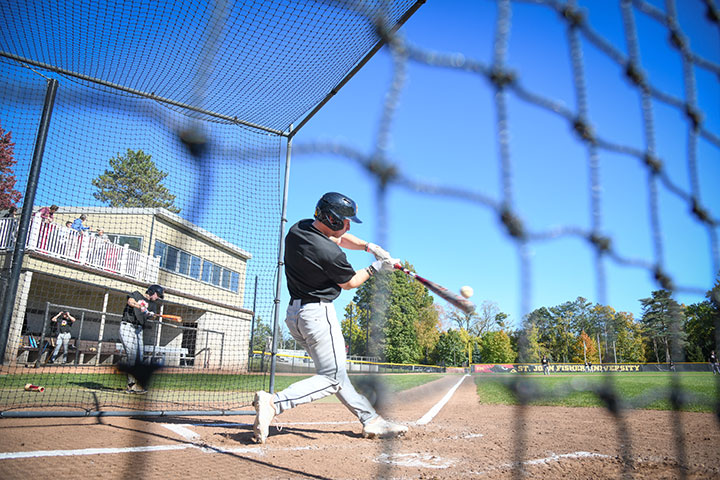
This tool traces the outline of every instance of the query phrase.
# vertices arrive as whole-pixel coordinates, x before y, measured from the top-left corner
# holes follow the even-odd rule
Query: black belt
[[[302,299],[292,298],[290,301],[291,304],[299,299],[302,306],[303,305],[314,303],[330,303],[330,301],[329,300],[309,299]]]

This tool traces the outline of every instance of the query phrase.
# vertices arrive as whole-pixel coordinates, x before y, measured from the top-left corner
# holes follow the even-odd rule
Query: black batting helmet
[[[155,293],[157,293],[159,299],[165,298],[164,297],[164,289],[162,286],[155,284],[149,286],[146,292],[147,295],[151,295]]]
[[[320,221],[334,231],[338,231],[343,228],[345,219],[349,219],[354,222],[358,223],[362,223],[357,216],[357,205],[353,200],[342,194],[335,192],[330,192],[323,195],[317,204],[315,211],[314,218]]]

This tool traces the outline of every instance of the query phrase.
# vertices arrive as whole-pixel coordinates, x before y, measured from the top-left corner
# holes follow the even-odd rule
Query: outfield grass
[[[480,403],[489,404],[516,405],[519,403],[511,388],[512,381],[521,381],[523,386],[529,393],[531,405],[578,407],[605,407],[598,394],[602,392],[615,392],[622,405],[628,408],[660,410],[671,410],[670,394],[673,381],[676,381],[683,398],[681,410],[695,412],[713,412],[718,400],[713,376],[707,373],[697,373],[693,372],[674,374],[658,372],[660,373],[619,373],[609,376],[594,374],[585,374],[554,376],[475,376]]]

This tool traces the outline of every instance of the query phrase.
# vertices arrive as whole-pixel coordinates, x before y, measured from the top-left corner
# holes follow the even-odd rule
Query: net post
[[[0,365],[5,364],[6,349],[14,306],[26,245],[26,241],[38,184],[44,151],[58,85],[58,81],[50,78],[47,82],[46,94],[36,140],[26,191],[24,196],[22,212],[12,259],[12,265],[1,309],[0,320]]]
[[[281,214],[279,233],[278,260],[278,265],[276,281],[276,293],[274,303],[274,311],[273,330],[271,352],[270,376],[269,391],[274,394],[277,346],[277,340],[279,316],[279,306],[281,291],[284,257],[284,237],[285,225],[287,221],[287,204],[292,143],[292,134],[293,126],[290,125],[287,141],[286,157]]]

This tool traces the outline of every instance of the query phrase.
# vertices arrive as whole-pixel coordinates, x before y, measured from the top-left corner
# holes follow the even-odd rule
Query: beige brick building
[[[119,321],[129,292],[137,290],[143,293],[149,284],[158,283],[166,289],[161,313],[182,316],[182,323],[163,321],[145,329],[145,352],[170,366],[236,370],[246,368],[247,362],[252,312],[244,308],[246,267],[251,257],[250,253],[162,208],[84,208],[62,207],[55,213],[53,223],[42,223],[39,217],[34,216],[31,223],[6,350],[5,363],[45,361],[48,354],[37,346],[46,338],[53,338],[50,319],[61,310],[68,310],[77,320],[73,326],[74,351],[70,361],[76,365],[112,364],[123,358],[119,337]],[[8,269],[13,245],[13,219],[0,219],[0,257]],[[83,233],[66,226],[82,214],[86,215],[85,226],[91,228]],[[107,237],[96,235],[101,228]]]

